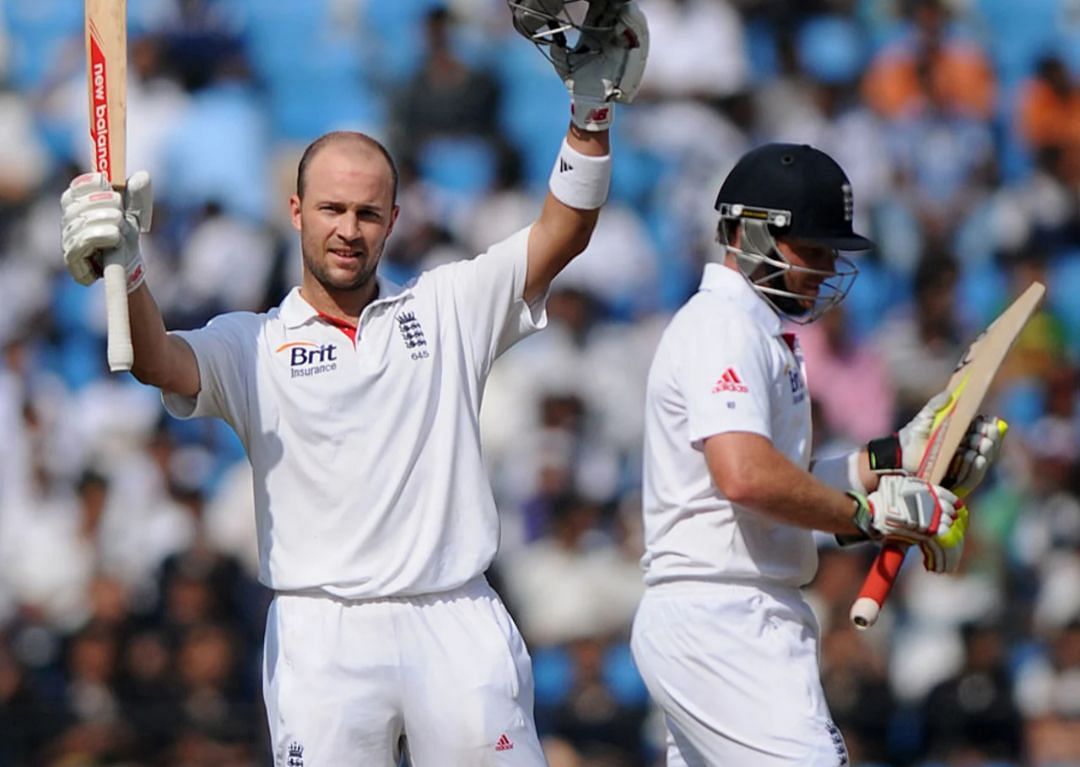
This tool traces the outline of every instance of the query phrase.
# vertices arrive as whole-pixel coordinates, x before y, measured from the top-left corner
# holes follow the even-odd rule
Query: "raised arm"
[[[615,102],[630,103],[639,87],[648,53],[648,29],[645,17],[634,2],[626,0],[589,0],[589,8],[581,25],[572,21],[561,0],[508,0],[516,29],[548,54],[571,96],[571,124],[555,163],[543,208],[530,233],[528,248],[528,268],[524,298],[530,302],[544,293],[556,275],[587,246],[608,193],[611,175],[609,130],[614,114]],[[572,48],[567,35],[579,35]]]
[[[62,196],[62,245],[67,268],[79,284],[90,285],[101,276],[102,255],[109,250],[119,252],[126,271],[130,322],[134,352],[134,364],[131,372],[142,382],[185,396],[194,396],[200,389],[199,371],[194,354],[186,342],[167,333],[159,310],[145,282],[145,270],[139,243],[140,233],[149,230],[153,207],[152,188],[149,175],[142,170],[129,179],[124,194],[114,191],[103,174],[91,173],[76,177]]]

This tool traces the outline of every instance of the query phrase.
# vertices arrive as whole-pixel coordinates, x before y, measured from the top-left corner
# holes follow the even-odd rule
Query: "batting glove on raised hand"
[[[918,478],[897,474],[881,476],[877,490],[865,496],[851,490],[848,494],[857,502],[852,522],[867,536],[874,540],[893,539],[912,544],[920,544],[937,536],[946,534],[959,516],[958,508],[963,508],[963,504],[951,491]]]
[[[870,466],[875,473],[903,471],[909,474],[917,474],[936,425],[935,420],[940,412],[947,409],[953,403],[947,390],[936,395],[895,435],[871,441],[868,446]],[[1008,428],[1006,422],[996,417],[979,415],[970,423],[942,483],[961,497],[969,495],[981,482],[1000,452],[1001,445]]]
[[[564,0],[509,0],[516,30],[538,45],[551,45],[550,58],[571,95],[572,122],[585,131],[608,131],[613,119],[615,102],[630,103],[639,90],[648,55],[649,39],[647,19],[634,0],[588,0],[588,8],[582,25],[573,24],[566,11]],[[567,46],[565,32],[577,28],[581,34],[573,49]]]
[[[120,254],[127,278],[127,290],[129,294],[144,282],[145,270],[139,244],[139,233],[149,231],[153,206],[151,178],[146,171],[139,171],[128,180],[124,194],[114,190],[105,174],[91,173],[76,176],[62,196],[62,247],[66,266],[76,281],[83,285],[89,285],[102,276],[105,252],[112,251]]]

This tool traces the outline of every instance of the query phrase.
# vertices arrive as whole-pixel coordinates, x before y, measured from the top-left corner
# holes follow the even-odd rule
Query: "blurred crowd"
[[[975,513],[960,576],[930,576],[910,561],[878,627],[856,634],[846,615],[874,551],[820,541],[821,569],[807,593],[822,625],[822,674],[833,713],[861,767],[1074,767],[1080,764],[1080,115],[1080,0],[640,0],[653,30],[651,56],[639,102],[616,115],[613,193],[589,249],[556,281],[548,306],[551,327],[510,350],[493,368],[482,412],[484,444],[503,522],[503,548],[489,576],[519,623],[535,661],[537,721],[553,767],[652,767],[662,762],[663,727],[630,660],[626,636],[641,590],[640,464],[645,377],[654,345],[671,312],[694,290],[716,226],[712,204],[721,179],[744,151],[769,139],[810,143],[834,155],[854,182],[856,227],[877,240],[845,305],[799,331],[806,353],[819,451],[842,450],[896,428],[940,388],[973,336],[1033,279],[1047,284],[1048,296],[1005,365],[986,406],[1011,424],[1001,464],[970,503]],[[266,765],[259,673],[266,591],[256,583],[250,474],[236,437],[221,423],[168,419],[155,391],[105,371],[103,291],[77,286],[60,263],[58,198],[72,176],[89,167],[81,4],[75,0],[0,0],[0,435],[0,767]],[[286,213],[299,153],[318,134],[336,128],[362,129],[389,144],[400,166],[402,213],[380,268],[398,282],[436,264],[472,256],[536,216],[567,115],[566,91],[541,54],[512,32],[505,0],[139,0],[129,3],[128,168],[150,170],[157,190],[153,231],[143,238],[150,283],[171,329],[197,327],[218,312],[273,307],[299,278],[300,256]]]

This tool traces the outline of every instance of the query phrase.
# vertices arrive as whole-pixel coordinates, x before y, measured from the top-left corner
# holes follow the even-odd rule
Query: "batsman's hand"
[[[895,436],[872,441],[869,447],[871,469],[877,473],[901,470],[908,474],[917,474],[933,432],[937,413],[950,405],[950,394],[946,391],[933,396],[924,406]],[[1008,427],[1004,420],[991,416],[979,415],[970,423],[942,483],[962,497],[966,497],[979,485],[998,456]]]
[[[957,514],[955,519],[948,529],[919,544],[925,570],[939,574],[957,572],[963,553],[964,541],[968,527],[969,510],[961,499],[956,507]]]
[[[588,0],[588,9],[581,25],[571,22],[563,0],[509,0],[516,30],[538,45],[550,45],[550,58],[571,95],[572,122],[581,129],[592,132],[608,130],[613,120],[615,102],[630,103],[639,91],[649,51],[649,31],[646,17],[634,0]],[[577,28],[580,34],[576,44],[570,49],[565,32]]]
[[[916,545],[947,534],[961,515],[963,504],[951,491],[918,478],[897,474],[881,476],[877,490],[865,496],[852,491],[848,493],[857,502],[852,522],[866,535],[873,540],[892,539]]]
[[[106,176],[100,173],[83,174],[73,179],[61,198],[62,216],[62,247],[66,266],[76,281],[87,286],[102,276],[104,252],[116,251],[121,254],[127,278],[127,290],[129,294],[144,282],[145,270],[139,243],[140,233],[149,231],[152,215],[153,202],[151,178],[146,171],[139,171],[129,178],[124,193],[114,190]]]

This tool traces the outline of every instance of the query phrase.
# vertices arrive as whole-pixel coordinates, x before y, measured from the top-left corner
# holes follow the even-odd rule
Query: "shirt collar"
[[[318,318],[319,314],[301,295],[299,286],[292,288],[280,305],[279,316],[287,328],[296,328]],[[376,275],[379,289],[378,297],[367,306],[391,302],[412,294],[411,288],[407,286],[401,286],[386,279],[380,275]]]
[[[754,320],[762,325],[770,335],[780,335],[782,328],[782,323],[779,316],[766,301],[752,287],[746,277],[739,272],[724,265],[716,263],[705,263],[700,289],[714,294],[723,300],[732,302],[749,313]]]

